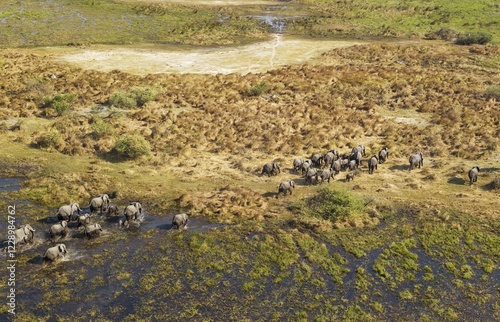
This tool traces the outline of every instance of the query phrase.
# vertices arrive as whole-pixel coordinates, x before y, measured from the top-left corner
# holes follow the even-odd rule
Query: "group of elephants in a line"
[[[89,205],[89,212],[84,214],[78,203],[73,203],[66,205],[60,207],[56,214],[58,222],[50,227],[48,232],[50,240],[53,242],[68,235],[70,231],[68,223],[72,222],[76,224],[76,228],[81,230],[83,226],[83,233],[84,237],[89,238],[98,237],[103,230],[99,222],[91,223],[91,220],[96,214],[101,215],[105,213],[109,216],[114,215],[118,215],[119,209],[116,205],[111,205],[109,195],[104,194],[92,199]],[[120,219],[118,225],[128,228],[129,224],[132,220],[137,221],[143,210],[141,202],[135,201],[130,203],[124,208],[123,213],[125,220]],[[27,243],[32,243],[34,239],[35,230],[31,225],[27,224],[15,229],[15,246]],[[47,249],[43,256],[44,261],[54,261],[65,256],[68,252],[67,248],[65,244],[61,243]],[[172,228],[182,229],[187,227],[188,215],[184,213],[173,215],[172,222]]]
[[[303,159],[297,158],[293,160],[293,170],[298,173],[299,171],[305,179],[305,183],[310,185],[325,182],[330,182],[330,179],[342,171],[349,169],[344,181],[348,182],[354,179],[354,170],[358,169],[362,163],[362,159],[366,154],[366,149],[364,145],[358,145],[349,153],[340,154],[339,150],[330,150],[324,154],[322,153],[313,154],[309,159]],[[376,170],[379,164],[385,163],[389,156],[389,148],[383,147],[378,154],[375,154],[368,159],[368,173],[371,174]],[[279,163],[275,162],[265,163],[262,169],[261,175],[273,176],[279,174],[281,170]],[[422,167],[424,158],[422,152],[418,152],[409,156],[409,171],[417,167]],[[287,193],[292,194],[292,190],[296,185],[293,179],[279,183],[277,197],[282,193],[285,197]],[[468,173],[470,185],[477,181],[478,174],[480,170],[476,165]]]

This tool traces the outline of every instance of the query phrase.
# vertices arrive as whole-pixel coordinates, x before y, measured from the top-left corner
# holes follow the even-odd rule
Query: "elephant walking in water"
[[[43,258],[44,260],[48,261],[52,261],[52,262],[56,260],[60,257],[64,257],[68,252],[66,246],[63,244],[58,244],[55,246],[50,248],[44,253]]]
[[[172,228],[176,227],[178,229],[185,228],[187,225],[189,218],[188,220],[188,215],[184,213],[180,213],[182,214],[175,214],[172,220]]]
[[[409,171],[416,167],[421,168],[419,167],[423,166],[423,156],[422,152],[417,152],[419,153],[413,154],[411,155],[409,159],[410,166],[409,167]]]
[[[290,181],[283,182],[279,184],[278,189],[278,193],[276,197],[277,198],[278,198],[280,193],[283,193],[284,197],[289,192],[291,196],[292,192],[292,189],[295,188],[295,184],[294,181],[290,180]]]
[[[85,236],[90,239],[90,238],[94,237],[98,237],[102,231],[103,230],[100,224],[96,223],[95,223],[91,225],[86,225],[84,229],[84,236]]]
[[[109,198],[108,194],[103,194],[98,197],[92,199],[90,202],[89,209],[90,207],[90,213],[93,213],[97,211],[100,213],[104,212],[102,211],[107,211],[109,207],[110,198]]]
[[[124,225],[124,226],[128,227],[131,220],[137,220],[138,216],[142,214],[142,206],[139,202],[135,201],[137,202],[130,202],[130,203],[124,210],[125,221],[123,223],[120,219],[120,225]]]
[[[67,236],[68,232],[68,222],[66,221],[61,221],[60,223],[52,225],[49,230],[49,234],[52,240],[55,240],[57,236],[63,238]]]
[[[475,166],[468,172],[468,176],[470,180],[470,184],[471,186],[474,182],[478,182],[477,181],[478,174],[480,171],[479,167]]]
[[[59,221],[63,221],[64,220],[69,221],[76,220],[76,216],[74,216],[75,211],[76,212],[80,215],[82,210],[80,208],[78,203],[70,203],[72,204],[62,206],[58,209],[57,216]]]
[[[14,233],[15,235],[15,243],[16,245],[24,243],[31,243],[33,242],[35,229],[33,228],[28,224],[20,226],[20,228],[16,229]]]

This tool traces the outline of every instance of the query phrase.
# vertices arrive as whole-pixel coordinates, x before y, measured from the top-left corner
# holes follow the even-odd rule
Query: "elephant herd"
[[[82,215],[82,210],[78,203],[72,203],[68,205],[61,206],[56,213],[58,223],[54,224],[49,228],[48,233],[50,241],[53,242],[67,236],[70,232],[69,223],[77,223],[73,226],[80,230],[83,226],[83,233],[84,237],[89,239],[99,237],[103,230],[99,222],[91,223],[91,218],[105,213],[109,216],[118,214],[118,207],[115,205],[110,205],[110,199],[107,194],[103,194],[98,197],[92,199],[88,207],[90,212]],[[138,220],[143,211],[141,203],[137,201],[133,201],[123,209],[124,220],[120,219],[118,225],[127,228],[132,220]],[[27,224],[15,229],[15,246],[28,243],[33,243],[35,230],[31,225]],[[65,244],[58,244],[47,249],[43,256],[44,261],[48,261],[52,262],[64,257],[68,252],[67,248]],[[186,228],[189,219],[187,214],[182,213],[174,215],[172,222],[172,227],[177,229]]]
[[[354,180],[355,173],[354,170],[359,169],[366,154],[366,149],[364,145],[358,145],[352,149],[349,153],[340,154],[339,150],[331,150],[324,153],[318,153],[312,154],[310,158],[305,160],[298,158],[294,159],[292,164],[293,169],[296,173],[300,172],[306,185],[310,185],[325,182],[329,183],[331,178],[343,171],[349,170],[345,177],[346,183]],[[378,169],[378,165],[386,162],[389,157],[389,151],[388,147],[383,147],[378,153],[371,156],[367,161],[368,173],[372,174]],[[292,195],[292,190],[296,185],[293,179],[279,183],[278,188],[278,192],[276,196],[278,198],[281,193],[284,197],[288,194]],[[408,172],[417,167],[422,168],[424,158],[422,152],[418,152],[409,156]],[[265,163],[261,175],[275,176],[281,172],[280,165],[276,162]],[[470,185],[477,181],[478,172],[480,171],[479,167],[473,167],[468,174],[470,181]]]

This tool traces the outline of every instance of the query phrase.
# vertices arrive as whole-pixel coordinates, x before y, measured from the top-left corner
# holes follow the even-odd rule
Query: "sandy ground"
[[[248,45],[228,47],[194,47],[147,45],[132,48],[113,46],[94,46],[87,48],[57,48],[49,47],[39,50],[54,57],[55,60],[70,63],[86,69],[93,69],[104,71],[120,70],[126,72],[142,75],[154,73],[193,73],[218,74],[259,72],[287,65],[302,63],[318,57],[322,53],[332,49],[360,44],[363,42],[349,41],[298,39],[288,38],[282,35],[274,35],[271,40]]]

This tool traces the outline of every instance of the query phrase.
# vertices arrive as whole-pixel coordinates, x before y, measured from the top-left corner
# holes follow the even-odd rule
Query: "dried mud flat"
[[[68,63],[86,69],[93,69],[106,72],[117,70],[134,74],[141,75],[156,73],[180,73],[219,74],[260,72],[286,65],[303,63],[315,58],[329,50],[361,44],[363,42],[358,41],[295,39],[276,34],[271,40],[242,46],[230,47],[203,47],[199,48],[176,45],[161,46],[157,45],[146,45],[130,47],[106,46],[102,45],[85,48],[72,48],[50,47],[37,50],[38,52],[51,55],[55,61]]]

